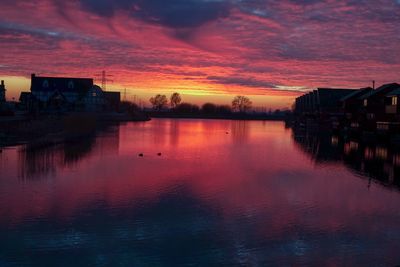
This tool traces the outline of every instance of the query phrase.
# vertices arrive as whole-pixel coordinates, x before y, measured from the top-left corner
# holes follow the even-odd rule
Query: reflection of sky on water
[[[0,242],[0,263],[34,263],[38,266],[48,265],[155,266],[195,265],[199,266],[264,265],[395,265],[400,260],[397,253],[400,246],[400,220],[399,193],[378,185],[368,186],[368,182],[357,178],[344,164],[332,163],[315,164],[295,143],[289,130],[285,130],[281,122],[244,122],[208,120],[154,120],[148,123],[130,123],[98,136],[88,150],[71,165],[64,160],[57,160],[53,172],[36,173],[33,179],[20,177],[21,161],[25,152],[9,148],[0,155],[0,235],[4,237]],[[55,158],[65,158],[65,151],[54,147]],[[143,158],[138,157],[138,153],[145,153]],[[324,152],[325,159],[330,155]]]

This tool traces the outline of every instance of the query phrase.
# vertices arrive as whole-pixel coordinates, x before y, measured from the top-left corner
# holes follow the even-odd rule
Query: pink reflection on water
[[[66,222],[78,212],[103,200],[111,210],[133,205],[140,200],[155,201],[163,194],[181,185],[187,186],[195,197],[219,209],[226,220],[238,216],[263,218],[254,223],[265,236],[278,236],[294,225],[300,225],[322,231],[337,231],[344,228],[364,232],[372,231],[376,225],[371,218],[393,218],[385,221],[388,226],[398,222],[400,194],[378,186],[367,188],[367,182],[356,177],[342,165],[334,164],[316,165],[294,145],[289,133],[280,122],[197,120],[154,120],[147,123],[131,123],[122,125],[114,131],[102,134],[81,157],[75,156],[75,160],[68,160],[72,153],[64,148],[52,148],[43,155],[39,153],[29,156],[19,148],[7,149],[0,156],[1,177],[0,182],[0,222],[15,226],[33,218],[55,217]],[[264,217],[265,213],[274,214],[267,221]],[[31,160],[35,166],[51,166],[33,169]],[[137,157],[140,152],[145,157]],[[31,168],[29,173],[23,168]]]

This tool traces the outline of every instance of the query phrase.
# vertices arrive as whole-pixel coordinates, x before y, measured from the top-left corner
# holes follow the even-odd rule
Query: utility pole
[[[101,81],[102,86],[101,86],[103,91],[106,91],[107,83],[107,82],[111,82],[112,84],[113,80],[107,78],[109,77],[113,77],[113,75],[107,75],[105,70],[104,70],[100,73],[102,74],[97,74],[94,76],[99,77],[99,78]]]

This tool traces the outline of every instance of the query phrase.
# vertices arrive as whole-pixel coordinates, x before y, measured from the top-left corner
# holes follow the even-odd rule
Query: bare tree
[[[166,96],[164,95],[157,94],[155,97],[151,97],[149,100],[155,110],[160,110],[167,105],[168,101]]]
[[[180,104],[182,100],[180,94],[176,92],[174,92],[170,97],[170,102],[171,108],[175,108]]]
[[[233,99],[232,104],[232,108],[234,111],[245,112],[252,108],[252,103],[248,97],[244,96],[237,96]]]

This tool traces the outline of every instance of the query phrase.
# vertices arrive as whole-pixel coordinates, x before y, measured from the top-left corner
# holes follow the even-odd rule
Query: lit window
[[[397,96],[393,96],[392,99],[392,105],[397,105]]]
[[[92,95],[94,97],[98,96],[97,95],[96,92],[93,92]]]
[[[366,107],[368,104],[368,100],[366,99],[364,99],[363,105]]]

